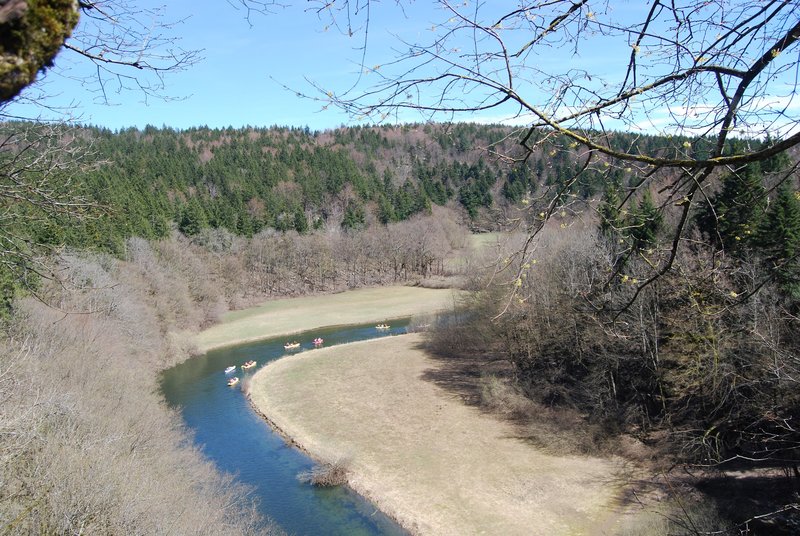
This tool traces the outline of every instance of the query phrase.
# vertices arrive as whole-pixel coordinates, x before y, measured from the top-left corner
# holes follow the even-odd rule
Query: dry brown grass
[[[536,449],[509,423],[471,407],[422,377],[436,363],[420,349],[421,335],[407,335],[307,352],[269,364],[254,377],[251,400],[285,433],[320,460],[346,457],[351,460],[350,484],[415,534],[593,534],[612,533],[619,515],[615,504],[626,468],[611,460],[583,456],[549,455]]]
[[[390,318],[408,317],[420,313],[426,313],[453,307],[458,294],[450,289],[429,289],[417,287],[394,286],[360,289],[344,293],[269,301],[257,307],[224,315],[222,323],[212,327],[198,334],[195,340],[199,348],[205,351],[227,345],[267,338],[325,326],[355,324],[383,321]]]

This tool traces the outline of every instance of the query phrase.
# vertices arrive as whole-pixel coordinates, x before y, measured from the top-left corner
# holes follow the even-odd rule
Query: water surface
[[[238,480],[252,487],[261,512],[276,522],[291,535],[397,535],[406,534],[399,526],[369,503],[345,487],[321,489],[299,482],[296,475],[314,466],[309,458],[296,449],[289,446],[254,413],[241,389],[257,370],[269,362],[287,354],[283,347],[286,337],[210,351],[205,355],[191,359],[162,373],[161,388],[167,402],[180,410],[184,420],[194,433],[195,444],[223,471],[235,474]],[[302,344],[300,352],[313,348],[312,339],[322,337],[328,346],[405,332],[406,322],[394,321],[389,331],[376,330],[374,325],[319,329],[291,336]],[[241,370],[240,365],[252,358],[259,364],[248,371]],[[239,386],[227,387],[226,378],[235,375],[241,379]],[[226,375],[223,369],[233,364],[238,368],[234,374]]]

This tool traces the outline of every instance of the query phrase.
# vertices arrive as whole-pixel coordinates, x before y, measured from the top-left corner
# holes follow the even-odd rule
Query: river
[[[260,512],[274,521],[290,535],[397,535],[406,534],[399,526],[369,503],[346,487],[320,489],[299,481],[296,475],[313,467],[312,460],[296,449],[289,446],[252,410],[242,390],[254,372],[267,363],[288,354],[283,347],[286,337],[215,350],[187,361],[164,372],[161,381],[162,392],[169,405],[178,409],[194,436],[194,442],[221,471],[234,474],[237,480],[251,487]],[[326,346],[362,340],[405,332],[405,322],[393,322],[391,330],[379,332],[374,325],[319,329],[289,337],[302,343],[301,351],[311,350],[314,337],[323,337]],[[228,388],[224,371],[229,364],[238,367],[234,375],[241,378],[239,385]],[[257,360],[257,366],[246,373],[239,366],[250,359]]]

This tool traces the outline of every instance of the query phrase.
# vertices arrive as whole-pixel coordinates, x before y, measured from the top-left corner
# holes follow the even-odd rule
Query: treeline
[[[467,232],[457,221],[457,215],[446,209],[437,209],[433,216],[418,216],[406,221],[349,232],[333,229],[306,234],[265,230],[250,238],[238,237],[223,229],[207,229],[190,239],[214,254],[209,260],[212,270],[227,274],[235,274],[226,285],[227,306],[238,308],[256,299],[335,291],[366,286],[388,284],[406,284],[412,281],[422,281],[451,275],[451,265],[446,262],[455,252],[465,247]],[[217,320],[209,316],[207,323]],[[234,283],[236,288],[227,288]]]
[[[406,283],[449,271],[443,260],[454,247],[462,247],[465,233],[444,213],[363,231],[298,234],[266,231],[246,239],[223,229],[207,229],[190,239],[179,233],[155,242],[133,237],[124,243],[125,259],[95,252],[70,252],[46,261],[59,280],[43,279],[34,296],[17,301],[0,350],[0,524],[4,534],[245,534],[278,531],[257,515],[248,492],[225,475],[220,475],[194,448],[177,415],[168,409],[158,393],[158,372],[190,356],[193,350],[187,335],[212,322],[231,307],[263,302],[265,298],[335,290],[383,282]]]
[[[44,203],[28,208],[24,218],[15,220],[20,235],[40,244],[91,247],[121,255],[123,242],[129,237],[164,238],[176,227],[190,237],[207,228],[223,228],[240,236],[251,236],[265,229],[303,233],[324,227],[363,228],[374,222],[388,223],[405,220],[439,205],[459,209],[479,227],[497,227],[491,209],[519,203],[539,190],[568,182],[581,168],[580,158],[566,140],[553,135],[524,162],[510,163],[487,156],[486,147],[501,155],[520,153],[508,127],[467,124],[443,125],[438,124],[341,128],[323,133],[299,128],[186,129],[181,131],[151,127],[113,131],[104,128],[1,123],[0,165],[11,189],[19,178],[35,185],[37,175],[46,172],[47,161],[36,161],[36,155],[56,147],[75,158],[55,166],[61,180],[49,183],[65,204]],[[603,193],[611,172],[599,165],[583,171],[566,193],[588,199]],[[609,136],[613,146],[670,149],[682,140],[620,134]],[[613,169],[613,179],[627,186],[636,178],[632,170]]]
[[[304,233],[325,227],[360,230],[377,221],[385,224],[405,220],[422,213],[429,213],[434,205],[444,206],[457,197],[461,183],[472,184],[479,175],[485,189],[496,182],[497,169],[476,163],[446,162],[438,145],[425,136],[417,140],[417,129],[344,129],[322,133],[290,128],[209,130],[202,128],[178,131],[148,127],[143,130],[129,129],[116,132],[89,127],[70,129],[62,126],[57,135],[89,150],[96,164],[77,171],[71,182],[73,193],[93,205],[92,217],[71,221],[67,215],[24,222],[38,243],[97,248],[120,255],[125,238],[136,236],[152,239],[167,237],[174,228],[191,237],[206,229],[224,229],[241,236],[252,236],[266,229]],[[29,125],[5,124],[5,132],[35,127]],[[12,146],[0,156],[16,157]]]

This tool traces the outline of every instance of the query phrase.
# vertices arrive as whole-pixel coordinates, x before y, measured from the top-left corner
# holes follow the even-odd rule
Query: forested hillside
[[[323,133],[291,128],[209,130],[202,128],[180,131],[147,127],[142,131],[131,129],[115,132],[93,128],[66,129],[58,135],[74,138],[69,143],[89,147],[95,165],[79,172],[74,179],[83,197],[97,205],[103,215],[65,226],[63,222],[41,222],[36,237],[46,243],[99,247],[118,253],[126,237],[163,238],[175,226],[186,235],[195,235],[204,228],[224,228],[238,235],[251,236],[265,228],[303,232],[326,225],[361,228],[374,221],[385,223],[403,220],[421,212],[429,212],[432,204],[444,205],[459,198],[473,216],[479,206],[491,206],[500,168],[477,157],[478,151],[447,146],[448,136],[442,133],[437,142],[429,128],[413,127],[390,129],[345,128]],[[489,128],[470,130],[469,142],[486,144],[491,136],[501,135]],[[28,125],[6,124],[6,131],[28,127]]]
[[[498,211],[524,201],[546,186],[570,185],[564,193],[585,199],[602,194],[605,184],[627,185],[636,179],[632,169],[607,169],[600,165],[581,171],[581,156],[557,137],[522,163],[494,157],[486,149],[502,155],[513,154],[516,143],[507,139],[513,130],[508,127],[467,124],[434,124],[373,127],[345,127],[321,133],[299,128],[190,129],[183,132],[167,128],[126,129],[118,132],[93,127],[39,126],[22,123],[2,124],[2,157],[8,165],[18,165],[28,148],[40,151],[43,144],[82,153],[81,167],[64,186],[87,201],[84,212],[94,216],[74,221],[75,210],[65,212],[63,218],[27,218],[24,223],[36,242],[98,248],[119,254],[127,237],[164,238],[174,226],[189,236],[207,227],[220,228],[249,237],[265,228],[303,232],[326,226],[361,228],[375,222],[386,223],[405,220],[436,205],[450,205],[461,209],[467,221],[478,228],[497,228],[505,224]],[[612,139],[621,146],[676,147],[682,140],[615,134]]]

